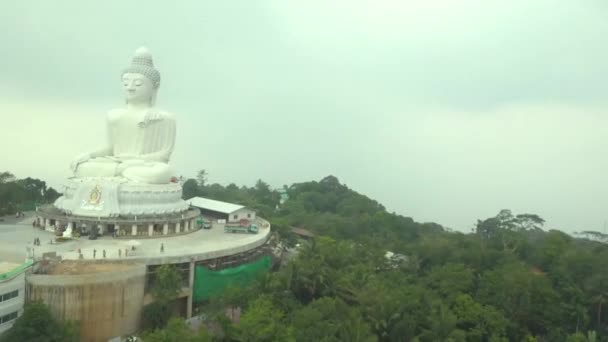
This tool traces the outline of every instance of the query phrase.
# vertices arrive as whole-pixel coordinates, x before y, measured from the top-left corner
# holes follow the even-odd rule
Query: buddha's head
[[[160,72],[154,68],[152,57],[149,51],[145,47],[141,47],[135,51],[131,66],[123,70],[122,76],[123,86],[125,91],[127,103],[136,104],[143,104],[154,105],[158,89],[160,85]]]

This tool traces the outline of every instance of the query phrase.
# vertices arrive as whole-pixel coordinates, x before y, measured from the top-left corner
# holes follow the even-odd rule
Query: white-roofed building
[[[22,314],[25,301],[25,273],[31,269],[32,261],[29,260],[21,264],[5,262],[0,262],[0,336],[7,330],[11,328],[17,318]]]
[[[215,218],[228,220],[226,222],[236,222],[243,219],[252,220],[256,219],[256,212],[242,205],[219,201],[201,197],[194,197],[186,201],[192,206],[199,209],[204,216],[211,216]]]

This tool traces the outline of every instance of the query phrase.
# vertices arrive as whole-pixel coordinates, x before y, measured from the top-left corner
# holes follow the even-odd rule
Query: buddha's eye
[[[143,84],[142,80],[138,79],[134,81],[135,86],[141,86]]]

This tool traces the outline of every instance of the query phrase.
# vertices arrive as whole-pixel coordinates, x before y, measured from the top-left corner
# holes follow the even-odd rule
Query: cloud
[[[178,115],[178,139],[172,163],[184,176],[193,176],[199,168],[207,168],[212,182],[252,184],[258,177],[278,186],[334,174],[353,188],[377,198],[390,209],[423,220],[431,220],[461,229],[506,207],[519,211],[537,212],[556,225],[567,229],[592,228],[603,222],[605,170],[606,83],[608,52],[603,38],[608,34],[607,4],[596,0],[566,2],[554,0],[526,1],[423,0],[405,1],[378,0],[285,2],[183,1],[176,3],[147,3],[108,1],[92,4],[69,0],[58,2],[9,2],[2,11],[14,14],[1,21],[0,107],[2,167],[19,175],[41,177],[59,185],[68,172],[67,167],[73,156],[102,144],[104,111],[123,104],[118,76],[138,46],[148,45],[163,76],[158,105]]]
[[[356,183],[366,184],[366,191],[385,198],[389,209],[408,213],[420,219],[445,223],[459,229],[469,227],[476,219],[492,216],[504,207],[519,212],[535,212],[548,219],[550,226],[572,231],[600,226],[604,219],[603,209],[606,203],[601,194],[608,190],[608,186],[603,180],[608,169],[608,162],[605,158],[608,148],[604,141],[608,118],[608,107],[575,107],[557,105],[532,105],[503,107],[494,111],[479,113],[425,108],[414,115],[394,116],[380,135],[385,138],[376,148],[391,146],[381,159],[362,161],[362,165],[371,165],[361,176],[379,173],[384,181],[375,184],[357,178]]]

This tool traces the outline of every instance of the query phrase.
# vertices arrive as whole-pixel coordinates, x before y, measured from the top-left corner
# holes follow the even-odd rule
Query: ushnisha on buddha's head
[[[148,49],[144,47],[140,47],[136,51],[130,66],[123,70],[122,76],[123,88],[125,92],[127,104],[136,105],[143,105],[152,106],[155,104],[157,92],[159,88],[161,79],[159,71],[154,68],[152,56]]]

